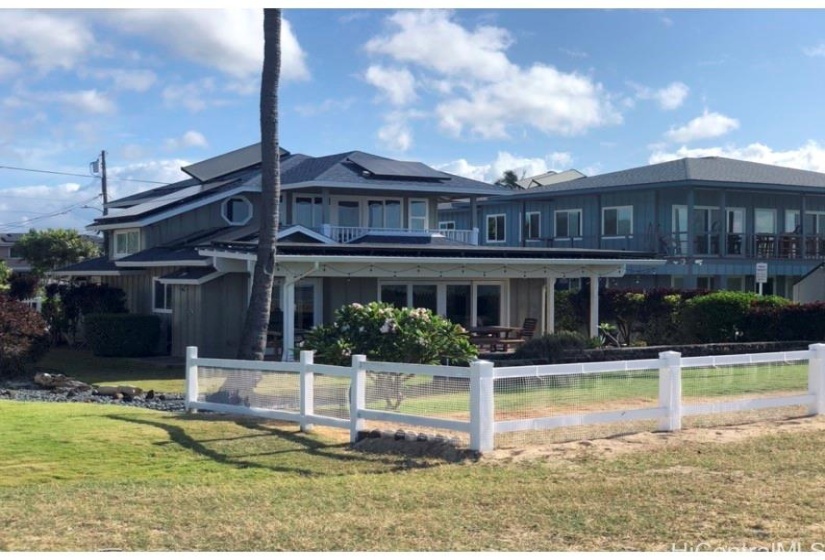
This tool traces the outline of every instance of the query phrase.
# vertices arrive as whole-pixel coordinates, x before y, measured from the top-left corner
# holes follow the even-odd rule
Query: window
[[[153,278],[153,311],[159,313],[172,313],[172,285],[168,284],[161,284],[158,278]]]
[[[135,229],[133,230],[128,230],[118,231],[114,233],[114,257],[117,258],[124,257],[136,253],[140,251],[140,234],[139,230]]]
[[[555,237],[581,237],[582,233],[581,222],[581,216],[582,212],[579,208],[575,210],[561,210],[555,212]]]
[[[224,202],[222,206],[222,214],[225,220],[231,225],[244,225],[250,221],[252,216],[252,204],[244,197],[232,197]]]
[[[414,230],[426,230],[428,226],[428,200],[414,199],[410,201],[409,214],[409,229]]]
[[[825,212],[806,212],[805,217],[805,236],[825,236]]]
[[[486,219],[487,221],[487,233],[486,238],[487,242],[504,242],[506,237],[505,234],[505,228],[506,222],[504,214],[497,214],[495,215],[488,215]]]
[[[799,233],[801,228],[800,211],[798,210],[785,210],[785,220],[784,229],[785,233]]]
[[[375,228],[398,229],[402,227],[401,200],[370,200],[367,202],[368,216],[368,227]]]
[[[754,223],[755,227],[755,233],[763,233],[772,234],[776,233],[776,211],[773,209],[760,209],[758,208],[754,210],[755,215],[755,219]]]
[[[606,237],[615,237],[632,235],[633,227],[633,206],[623,206],[621,207],[607,207],[602,209],[602,235]]]
[[[297,196],[294,198],[295,224],[307,227],[317,227],[323,224],[323,199],[319,196]]]
[[[438,229],[441,230],[455,230],[456,226],[455,221],[440,221],[438,224]]]
[[[503,324],[505,313],[503,303],[506,299],[503,284],[499,282],[473,282],[451,283],[407,282],[389,281],[385,283],[379,282],[379,301],[393,304],[396,308],[407,307],[424,307],[467,327],[474,325],[498,325]]]
[[[540,228],[541,218],[540,212],[528,212],[525,214],[524,229],[524,239],[539,239],[541,236]]]

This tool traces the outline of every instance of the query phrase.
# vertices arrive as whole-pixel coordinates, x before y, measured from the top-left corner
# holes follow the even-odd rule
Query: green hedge
[[[85,318],[86,337],[94,355],[110,357],[129,357],[148,356],[154,354],[160,337],[160,318],[154,315],[118,314],[89,314]]]

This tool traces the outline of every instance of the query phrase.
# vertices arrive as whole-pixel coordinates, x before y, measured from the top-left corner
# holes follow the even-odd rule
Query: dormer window
[[[249,200],[244,197],[232,197],[225,201],[222,206],[222,217],[231,225],[244,225],[250,221],[252,217],[252,205]]]
[[[128,230],[122,230],[114,232],[114,252],[113,257],[117,259],[136,253],[140,251],[140,231],[137,229],[132,229]]]

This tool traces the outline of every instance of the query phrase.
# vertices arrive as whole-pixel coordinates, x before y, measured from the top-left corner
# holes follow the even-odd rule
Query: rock
[[[370,438],[380,438],[381,436],[381,431],[376,429],[369,431],[368,436]]]
[[[404,431],[400,429],[395,432],[394,437],[395,440],[404,440],[406,435]]]
[[[155,398],[155,394],[154,390],[150,390],[146,393],[145,398],[147,400],[151,400]]]
[[[411,431],[407,431],[404,437],[405,441],[417,441],[418,437],[418,433]]]
[[[140,388],[128,385],[124,385],[122,386],[96,386],[97,394],[104,396],[113,396],[117,394],[126,395],[130,397],[138,396],[143,394],[143,392]]]
[[[87,391],[91,389],[89,385],[75,379],[68,377],[63,374],[54,374],[46,372],[40,372],[34,375],[34,381],[37,385],[45,388],[58,389],[77,389],[83,391]]]

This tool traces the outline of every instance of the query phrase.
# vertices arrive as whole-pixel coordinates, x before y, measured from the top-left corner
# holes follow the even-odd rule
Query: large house
[[[663,267],[629,264],[625,275],[610,283],[615,286],[697,288],[757,291],[760,279],[764,293],[792,297],[794,285],[825,260],[825,174],[718,157],[682,159],[589,177],[581,177],[515,192],[506,197],[491,197],[474,205],[467,202],[443,206],[438,218],[442,227],[466,228],[475,223],[481,224],[481,244],[490,247],[546,247],[643,251],[653,253],[666,261]]]
[[[628,266],[653,267],[662,263],[641,250],[526,247],[490,243],[490,222],[484,217],[481,226],[474,217],[489,200],[513,195],[510,189],[447,174],[417,162],[397,161],[357,151],[318,157],[280,151],[282,195],[272,325],[279,338],[277,346],[288,360],[301,331],[331,320],[335,309],[347,303],[380,300],[408,306],[427,307],[464,326],[521,324],[526,318],[539,319],[539,332],[554,330],[553,288],[557,278],[590,278],[593,304],[590,315],[590,333],[597,334],[599,279],[622,276]],[[183,355],[187,346],[198,345],[203,356],[224,357],[236,354],[254,266],[260,203],[260,144],[256,144],[182,168],[190,178],[108,203],[108,214],[97,219],[89,228],[105,234],[110,254],[56,271],[57,276],[86,278],[124,289],[131,313],[158,313],[166,326],[168,349],[174,355]],[[438,206],[462,199],[471,211],[462,227],[439,226]]]

